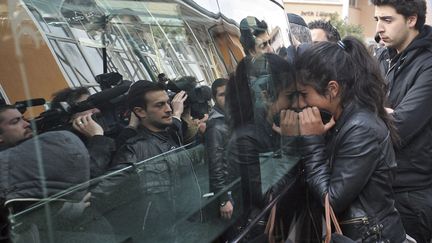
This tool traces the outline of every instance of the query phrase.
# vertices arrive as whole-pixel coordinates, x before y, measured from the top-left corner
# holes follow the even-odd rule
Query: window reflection
[[[142,79],[156,81],[158,74],[163,73],[172,80],[178,80],[182,77],[191,76],[197,80],[198,86],[208,86],[217,78],[226,77],[233,72],[244,55],[240,40],[239,22],[246,16],[256,16],[269,22],[268,41],[276,51],[283,46],[289,45],[286,19],[284,10],[272,1],[261,1],[255,5],[242,2],[222,0],[214,1],[205,0],[189,1],[140,1],[24,0],[42,32],[47,37],[49,46],[71,87],[91,86],[99,89],[94,77],[104,72],[103,67],[107,66],[107,72],[118,72],[126,79],[134,81]],[[73,187],[54,195],[49,193],[50,199],[37,198],[36,202],[26,202],[24,206],[13,200],[8,202],[13,211],[12,217],[16,242],[28,242],[29,238],[37,236],[41,242],[65,242],[78,239],[89,242],[189,242],[194,241],[211,242],[219,237],[244,213],[243,192],[241,177],[237,175],[224,185],[220,191],[212,191],[209,186],[209,163],[205,157],[206,151],[202,142],[204,138],[196,138],[193,143],[154,157]],[[256,153],[261,180],[260,191],[265,195],[291,168],[295,161],[286,162],[277,150],[268,154]],[[158,164],[157,168],[168,167],[171,162],[181,164],[168,172],[174,174],[172,185],[163,193],[170,194],[165,197],[148,193],[150,187],[146,179],[148,168],[153,163]],[[67,196],[79,192],[93,192],[93,198],[97,197],[96,188],[103,182],[124,172],[128,174],[123,183],[113,188],[116,193],[113,197],[101,197],[91,202],[91,206],[83,207],[84,197],[71,199]],[[222,219],[220,213],[221,201],[228,194],[233,197],[234,211],[231,220]],[[157,202],[171,209],[162,212],[152,211],[151,203]],[[45,161],[38,161],[43,166]]]

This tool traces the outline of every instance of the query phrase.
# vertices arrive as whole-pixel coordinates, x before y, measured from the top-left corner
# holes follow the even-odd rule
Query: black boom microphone
[[[108,103],[112,100],[124,94],[128,91],[130,84],[130,82],[123,82],[125,83],[120,85],[109,89],[103,90],[88,97],[88,99],[84,101],[80,102],[76,104],[71,107],[71,112],[73,113],[85,111],[99,106]]]
[[[41,98],[37,98],[33,99],[25,100],[21,101],[17,101],[14,105],[14,107],[20,111],[22,113],[24,113],[26,111],[27,107],[40,106],[45,104],[46,103],[45,99]]]

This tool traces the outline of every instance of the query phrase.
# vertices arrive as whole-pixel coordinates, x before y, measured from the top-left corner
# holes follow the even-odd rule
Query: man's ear
[[[417,24],[418,16],[416,15],[411,16],[407,17],[407,19],[409,27],[414,28],[415,28],[416,22]]]
[[[332,99],[336,98],[339,94],[340,90],[340,87],[338,82],[334,80],[333,80],[329,81],[329,82],[327,86],[327,89],[328,93]]]
[[[135,107],[134,106],[133,111],[137,117],[141,119],[145,119],[147,115],[146,110],[144,108],[140,107]]]

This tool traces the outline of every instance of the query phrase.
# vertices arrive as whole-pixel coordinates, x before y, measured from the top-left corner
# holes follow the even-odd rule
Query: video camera
[[[183,90],[187,93],[188,97],[184,103],[185,108],[191,107],[191,114],[192,118],[197,119],[203,119],[204,115],[209,113],[209,108],[210,108],[208,103],[212,96],[211,88],[207,86],[197,86],[196,78],[189,76],[185,76],[187,77],[183,77],[176,81],[169,81],[167,85],[168,93],[171,99],[179,92]]]
[[[66,102],[62,102],[57,106],[42,113],[33,120],[36,125],[36,128],[39,133],[56,130],[68,130],[72,129],[71,120],[74,114],[96,108],[97,108],[102,112],[93,114],[92,118],[104,129],[104,133],[109,136],[111,135],[115,136],[126,123],[129,114],[126,102],[126,94],[132,82],[130,81],[122,80],[122,76],[117,73],[110,73],[96,76],[96,81],[100,84],[102,91],[89,96],[87,100],[74,104],[69,104]]]

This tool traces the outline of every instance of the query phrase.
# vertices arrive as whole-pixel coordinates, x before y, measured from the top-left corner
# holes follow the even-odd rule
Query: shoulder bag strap
[[[332,234],[331,230],[331,226],[332,222],[335,227],[336,233],[342,235],[343,235],[339,224],[337,220],[336,216],[329,202],[328,194],[326,194],[325,197],[325,214],[326,232],[325,243],[330,243],[331,241],[331,234]]]

